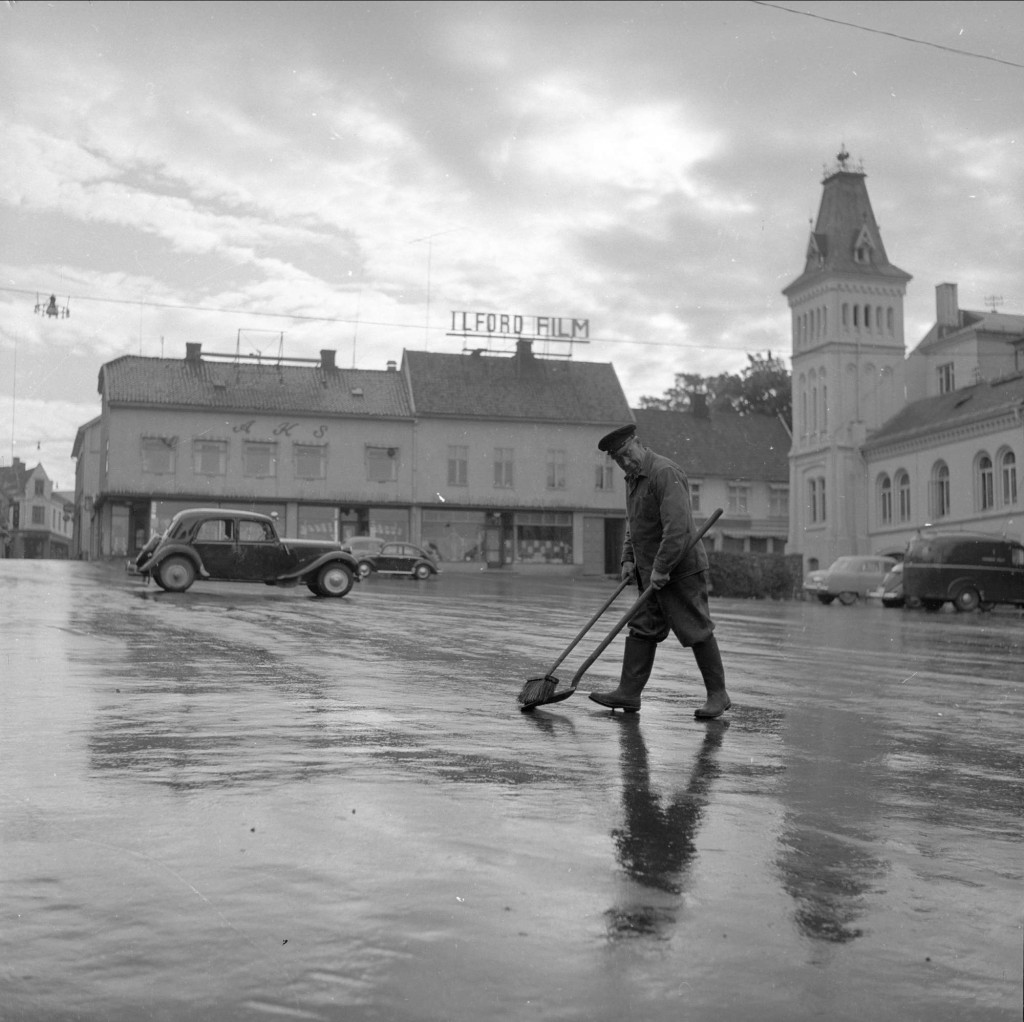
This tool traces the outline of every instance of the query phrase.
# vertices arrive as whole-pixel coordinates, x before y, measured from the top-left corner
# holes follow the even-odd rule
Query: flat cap
[[[636,424],[629,424],[616,429],[602,437],[598,444],[598,450],[613,454],[635,436],[636,432]]]

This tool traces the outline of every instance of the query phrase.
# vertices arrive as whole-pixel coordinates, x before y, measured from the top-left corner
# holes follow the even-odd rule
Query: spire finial
[[[841,143],[841,151],[837,155],[837,160],[842,170],[846,170],[846,163],[850,156],[845,146],[845,143]]]

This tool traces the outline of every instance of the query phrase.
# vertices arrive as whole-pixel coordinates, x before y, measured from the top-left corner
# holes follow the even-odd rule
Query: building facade
[[[803,273],[784,290],[792,311],[793,439],[790,457],[790,551],[803,554],[806,568],[826,566],[841,554],[901,554],[912,537],[928,526],[1021,536],[1018,467],[1024,454],[1024,316],[959,310],[955,284],[939,284],[936,293],[936,323],[908,357],[904,355],[903,299],[910,276],[888,261],[861,172],[848,169],[844,152],[835,168],[824,176],[820,211],[808,244]]]
[[[30,469],[16,456],[10,466],[0,468],[0,513],[4,517],[0,527],[0,557],[34,559],[66,559],[71,555],[73,527],[73,503],[70,497],[55,490],[42,464]]]

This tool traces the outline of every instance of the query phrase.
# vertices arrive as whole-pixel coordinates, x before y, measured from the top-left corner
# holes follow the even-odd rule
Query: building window
[[[177,438],[154,437],[156,438],[142,438],[142,469],[144,473],[157,474],[175,474],[175,455]]]
[[[742,483],[729,483],[727,491],[727,503],[729,514],[736,514],[745,515],[749,513],[749,499],[750,489],[749,485]]]
[[[950,362],[938,366],[936,371],[938,379],[938,393],[941,394],[952,392],[955,388],[954,363]]]
[[[494,488],[505,488],[510,489],[514,488],[514,448],[494,448]]]
[[[611,491],[613,489],[614,475],[613,471],[614,467],[614,463],[610,457],[606,454],[599,457],[595,464],[595,490]]]
[[[841,318],[843,328],[848,328],[849,324],[849,303],[843,303],[841,309]]]
[[[447,481],[449,486],[466,486],[468,481],[468,446],[458,445],[448,445],[448,477]]]
[[[388,482],[397,480],[397,471],[400,453],[398,448],[392,447],[367,447],[365,453],[367,480],[373,482]]]
[[[994,506],[994,474],[992,460],[988,455],[983,453],[978,458],[976,462],[976,505],[979,510],[991,510]]]
[[[690,480],[689,483],[691,510],[695,513],[701,513],[702,481],[698,481]]]
[[[227,450],[227,442],[216,440],[195,440],[193,444],[193,472],[198,475],[221,476],[226,474]]]
[[[942,518],[948,516],[950,512],[950,475],[948,467],[945,462],[939,461],[934,466],[932,470],[931,487],[931,500],[930,515],[934,518]]]
[[[296,479],[313,480],[326,478],[327,447],[323,445],[310,445],[297,444],[293,445],[294,473]]]
[[[1007,506],[1017,504],[1017,481],[1014,452],[1007,450],[1000,457],[1000,490],[1002,505]]]
[[[546,484],[548,489],[566,489],[566,451],[561,449],[548,449],[546,459],[546,474],[547,480]]]
[[[789,512],[789,491],[788,487],[780,486],[771,486],[769,489],[769,517],[788,518]]]
[[[244,477],[267,478],[274,478],[277,473],[277,444],[265,442],[244,442],[243,447],[243,473]]]
[[[45,507],[41,506],[31,506],[31,521],[33,525],[45,525]]]
[[[826,500],[825,481],[824,477],[808,479],[808,518],[811,523],[821,523],[826,521]]]
[[[34,496],[41,497],[45,496],[45,480],[41,479],[34,479]]]
[[[298,505],[298,538],[332,541],[337,541],[337,510],[333,507]]]
[[[573,564],[572,525],[572,516],[565,512],[532,512],[515,515],[516,543],[516,560],[525,563],[544,563]]]
[[[901,470],[895,477],[895,485],[897,493],[898,522],[908,522],[911,518],[911,498],[909,474],[905,471]]]

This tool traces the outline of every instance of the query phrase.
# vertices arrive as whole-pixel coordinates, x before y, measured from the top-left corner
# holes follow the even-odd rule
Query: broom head
[[[524,685],[518,697],[522,712],[526,712],[550,700],[559,682],[556,676],[549,674],[544,676],[528,679]]]

